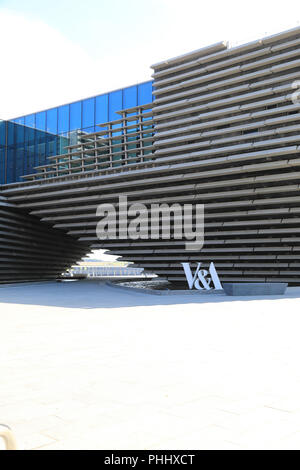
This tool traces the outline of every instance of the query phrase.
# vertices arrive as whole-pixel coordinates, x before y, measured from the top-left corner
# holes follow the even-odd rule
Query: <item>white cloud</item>
[[[116,59],[110,63],[106,63],[90,56],[83,48],[72,42],[58,31],[39,20],[27,17],[5,9],[0,10],[0,43],[2,44],[1,57],[0,100],[0,119],[7,119],[66,103],[97,94],[144,80],[150,79],[150,71],[148,65],[145,66],[144,75],[134,79],[134,70],[129,74],[120,74],[122,63],[118,64]]]
[[[299,25],[300,16],[299,11],[299,0],[286,0],[282,2],[274,2],[274,0],[251,0],[247,1],[233,0],[222,1],[216,0],[203,1],[199,0],[158,0],[165,7],[166,27],[166,36],[175,55],[220,41],[229,41],[231,45],[242,43],[279,32]]]
[[[78,46],[72,43],[57,31],[40,21],[26,18],[20,15],[4,10],[0,10],[0,43],[2,44],[1,57],[2,64],[0,94],[0,118],[7,118],[34,111],[78,98],[78,89],[82,88],[82,93],[85,84],[88,92],[92,90],[94,84],[86,78],[86,74],[82,71],[87,68],[93,72],[97,71],[97,64]]]
[[[149,65],[222,40],[229,40],[232,45],[248,41],[294,27],[300,22],[298,0],[287,0],[283,3],[276,3],[272,0],[242,2],[235,0],[205,2],[197,0],[148,0],[149,18],[145,16],[145,9],[131,18],[132,10],[128,11],[124,21],[131,19],[129,30],[114,27],[114,21],[119,22],[118,11],[108,11],[108,19],[112,29],[106,25],[105,32],[97,28],[97,17],[93,30],[97,35],[91,36],[92,44],[99,43],[99,48],[95,51],[93,46],[91,53],[39,19],[22,15],[7,9],[0,9],[0,42],[2,46],[1,54],[0,103],[0,118],[4,119],[29,113],[126,86],[149,79],[152,72]],[[88,32],[78,18],[78,42]],[[126,15],[126,10],[122,9],[122,18]],[[86,48],[90,42],[85,41]]]

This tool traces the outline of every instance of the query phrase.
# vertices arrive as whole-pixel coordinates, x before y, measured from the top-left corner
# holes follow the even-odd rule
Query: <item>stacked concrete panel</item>
[[[300,108],[293,100],[293,83],[299,78],[300,64],[300,30],[299,28],[232,49],[221,50],[206,54],[202,51],[154,65],[155,95],[154,117],[156,124],[156,154],[173,163],[186,164],[185,171],[194,173],[194,199],[205,204],[205,246],[201,253],[216,263],[222,278],[228,280],[285,280],[297,282],[300,274],[299,178]]]
[[[232,281],[285,281],[299,284],[300,274],[300,105],[293,101],[295,83],[300,77],[300,27],[290,31],[230,49],[221,43],[154,65],[155,97],[152,112],[141,108],[121,113],[120,122],[109,123],[109,136],[104,131],[86,137],[77,148],[70,148],[68,156],[57,156],[46,168],[39,168],[36,175],[28,176],[33,180],[3,187],[3,194],[14,204],[57,229],[64,230],[73,237],[93,248],[103,248],[175,282],[185,282],[181,261],[201,261],[205,265],[214,262],[221,280]],[[100,242],[96,235],[97,216],[96,211],[98,204],[110,202],[117,207],[118,197],[127,195],[129,203],[196,203],[205,205],[205,246],[198,252],[185,251],[185,240],[120,239]],[[145,129],[133,134],[140,143],[140,151],[131,150],[123,127],[130,129],[130,118],[135,124],[138,119],[130,116],[134,112],[140,116],[144,113],[155,135],[148,137]],[[145,141],[149,150],[144,155]],[[114,148],[119,156],[116,161]]]
[[[36,281],[55,279],[71,265],[75,263],[88,252],[88,248],[58,230],[53,230],[47,225],[42,223],[36,218],[21,210],[14,205],[7,202],[6,198],[0,196],[0,283],[13,282]]]

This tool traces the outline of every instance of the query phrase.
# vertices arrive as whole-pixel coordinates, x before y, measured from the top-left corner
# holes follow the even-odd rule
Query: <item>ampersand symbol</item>
[[[207,270],[199,270],[198,273],[198,278],[195,282],[194,285],[196,289],[201,290],[204,288],[206,290],[211,290],[210,284],[211,280],[211,278],[207,278],[206,280],[206,276],[209,274]],[[200,281],[201,283],[203,287],[200,286]]]

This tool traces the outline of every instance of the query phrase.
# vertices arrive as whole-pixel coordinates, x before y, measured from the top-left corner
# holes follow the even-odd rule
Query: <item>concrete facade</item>
[[[48,165],[38,168],[35,174],[27,176],[25,182],[2,186],[1,193],[9,202],[57,230],[61,230],[91,249],[102,248],[174,282],[186,281],[180,262],[202,261],[205,267],[213,260],[221,281],[274,282],[278,281],[298,284],[300,277],[300,174],[299,170],[300,154],[300,105],[293,101],[295,80],[299,79],[300,65],[300,27],[292,30],[230,49],[223,42],[153,65],[155,99],[153,104],[120,111],[120,120],[100,124],[108,130],[84,136],[79,144],[69,148],[68,154],[51,157]],[[186,252],[184,240],[115,240],[100,242],[96,235],[96,210],[99,203],[108,202],[116,205],[120,195],[127,196],[130,203],[197,203],[205,205],[205,243],[200,252]]]
[[[46,225],[41,223],[36,217],[32,216],[16,207],[14,204],[8,203],[4,197],[0,198],[0,283],[24,281],[37,281],[54,279],[90,250],[85,244],[79,243],[69,236],[62,232],[57,231]]]

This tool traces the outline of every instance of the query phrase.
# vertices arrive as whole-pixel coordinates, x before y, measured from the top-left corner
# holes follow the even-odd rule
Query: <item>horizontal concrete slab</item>
[[[288,284],[286,283],[277,283],[273,282],[267,283],[244,282],[242,283],[223,283],[223,288],[226,294],[230,296],[246,296],[269,295],[283,295],[286,291]]]

